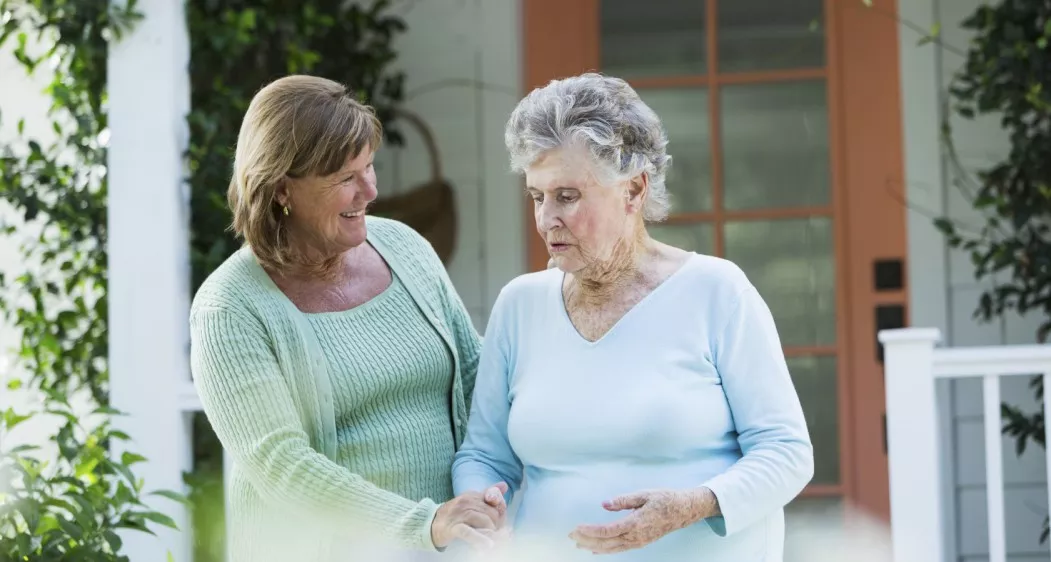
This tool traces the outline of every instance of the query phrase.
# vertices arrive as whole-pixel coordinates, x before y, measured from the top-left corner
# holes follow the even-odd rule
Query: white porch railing
[[[1006,562],[1003,464],[1002,459],[1000,376],[1042,375],[1046,388],[1051,389],[1051,346],[998,346],[955,348],[934,348],[941,336],[937,329],[908,328],[879,332],[879,339],[885,349],[885,375],[893,562],[928,562],[945,561],[942,542],[944,529],[940,480],[937,407],[935,393],[936,378],[982,377],[983,382],[983,403],[990,562]],[[1044,411],[1050,411],[1051,392],[1044,395]],[[1051,462],[1048,462],[1048,481],[1051,482]]]

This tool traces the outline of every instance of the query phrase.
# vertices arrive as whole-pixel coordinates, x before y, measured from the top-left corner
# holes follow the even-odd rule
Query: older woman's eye
[[[560,201],[564,203],[571,203],[577,200],[579,198],[575,195],[571,195],[565,194],[559,196]]]

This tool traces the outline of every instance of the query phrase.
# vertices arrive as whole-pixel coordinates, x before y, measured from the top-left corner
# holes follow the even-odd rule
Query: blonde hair
[[[233,215],[232,230],[245,241],[263,266],[270,269],[285,270],[293,264],[282,208],[276,200],[277,189],[290,178],[320,177],[336,173],[351,159],[356,158],[367,146],[375,152],[382,140],[382,126],[372,108],[357,101],[344,85],[315,76],[293,75],[278,79],[261,89],[253,98],[245,115],[238,135],[232,176],[226,197]],[[317,264],[323,272],[327,264]]]

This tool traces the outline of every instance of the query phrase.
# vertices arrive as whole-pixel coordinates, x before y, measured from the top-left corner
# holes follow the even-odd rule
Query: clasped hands
[[[718,500],[712,491],[705,487],[682,490],[647,490],[621,496],[602,503],[607,511],[632,511],[629,515],[612,523],[579,525],[569,536],[579,548],[598,554],[610,554],[643,547],[674,531],[684,528],[706,518],[720,514]],[[483,549],[491,548],[501,539],[507,536],[505,527],[507,507],[504,498],[507,488],[507,484],[501,483],[482,492],[465,493],[440,507],[432,528],[432,537],[436,546],[443,547],[456,539],[461,539],[475,547]]]
[[[505,537],[507,532],[505,528],[507,507],[504,496],[508,489],[507,484],[502,482],[480,492],[466,492],[441,505],[438,509],[431,526],[432,543],[439,548],[444,548],[455,540],[461,540],[478,549],[488,549],[494,547],[501,538]]]

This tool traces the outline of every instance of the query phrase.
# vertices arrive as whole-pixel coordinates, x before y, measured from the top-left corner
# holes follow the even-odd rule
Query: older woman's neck
[[[648,252],[651,241],[646,235],[644,230],[640,229],[630,238],[623,239],[615,246],[610,258],[600,263],[594,264],[573,277],[574,285],[574,300],[581,304],[598,305],[606,304],[621,291],[632,286],[643,276],[642,265]]]

